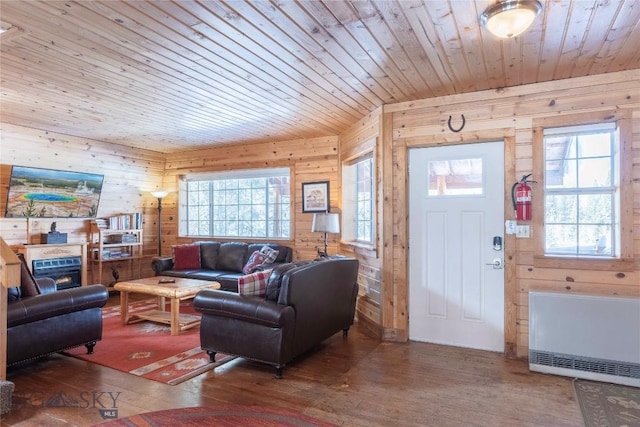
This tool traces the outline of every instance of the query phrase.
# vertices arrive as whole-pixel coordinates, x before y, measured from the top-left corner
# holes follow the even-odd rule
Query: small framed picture
[[[329,199],[329,181],[320,181],[316,182],[302,183],[302,199],[303,204],[302,211],[303,213],[324,212],[329,212],[330,208]]]

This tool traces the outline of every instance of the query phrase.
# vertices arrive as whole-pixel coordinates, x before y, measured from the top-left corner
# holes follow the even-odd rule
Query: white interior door
[[[409,278],[410,282],[409,309],[409,339],[429,342],[504,352],[504,274],[503,245],[497,246],[496,237],[503,242],[504,208],[503,141],[497,142],[415,149],[409,150]]]

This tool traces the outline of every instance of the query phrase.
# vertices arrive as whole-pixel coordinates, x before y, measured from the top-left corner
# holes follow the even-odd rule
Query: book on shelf
[[[106,250],[106,249],[102,251],[102,258],[103,260],[112,259],[127,258],[132,257],[132,254],[128,252],[115,249]],[[94,258],[97,260],[99,256],[99,252],[96,251],[94,254]]]
[[[132,214],[134,229],[142,229],[143,225],[143,222],[142,213],[137,212],[133,214]]]
[[[98,218],[93,221],[99,229],[104,230],[106,229],[115,230],[142,229],[143,223],[143,218],[141,213],[137,212],[135,213],[118,215],[105,218]]]

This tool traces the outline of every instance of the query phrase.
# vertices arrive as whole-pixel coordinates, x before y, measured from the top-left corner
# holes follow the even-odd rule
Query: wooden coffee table
[[[193,298],[201,289],[219,289],[221,285],[217,282],[183,278],[177,278],[165,276],[155,276],[147,278],[120,282],[115,284],[114,289],[120,292],[120,308],[122,324],[126,324],[146,320],[167,324],[171,325],[171,335],[178,335],[180,332],[200,324],[200,316],[179,313],[179,305],[182,300]],[[152,310],[133,314],[129,313],[129,296],[130,292],[153,295],[158,297],[158,310]],[[171,306],[170,312],[165,311],[165,298],[169,298]]]

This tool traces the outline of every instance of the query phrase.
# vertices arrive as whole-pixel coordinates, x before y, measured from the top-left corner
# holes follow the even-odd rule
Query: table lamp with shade
[[[324,251],[320,251],[318,248],[318,255],[322,257],[327,257],[327,233],[333,233],[335,234],[340,233],[339,217],[339,213],[331,213],[325,212],[323,213],[315,213],[313,217],[312,228],[311,232],[320,232],[324,233]]]

